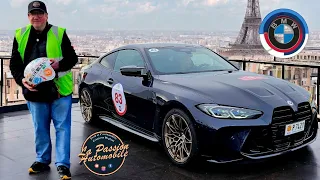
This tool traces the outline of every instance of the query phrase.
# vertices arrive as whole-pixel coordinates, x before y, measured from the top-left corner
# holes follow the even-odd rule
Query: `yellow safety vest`
[[[47,35],[47,41],[46,48],[47,58],[58,60],[58,61],[62,59],[62,53],[61,46],[63,35],[65,31],[65,29],[60,27],[54,26],[52,26],[48,32]],[[61,77],[55,78],[54,81],[58,89],[58,91],[61,95],[66,96],[72,94],[73,90],[73,76],[71,71],[69,71],[65,73]],[[25,27],[17,29],[15,33],[15,37],[17,41],[18,45],[18,50],[22,59],[23,62],[24,60],[25,51],[27,44],[31,28],[31,24]]]

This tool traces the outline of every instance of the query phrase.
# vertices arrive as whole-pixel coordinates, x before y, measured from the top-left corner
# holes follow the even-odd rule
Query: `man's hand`
[[[50,60],[52,68],[56,71],[59,69],[59,62],[52,59]]]
[[[24,77],[22,80],[22,83],[28,90],[33,91],[37,91],[37,90],[33,88],[35,87],[33,87],[27,83],[27,82]]]

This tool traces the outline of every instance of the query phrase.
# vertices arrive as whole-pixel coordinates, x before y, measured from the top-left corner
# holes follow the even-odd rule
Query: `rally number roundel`
[[[268,14],[264,19],[260,26],[259,33],[261,42],[264,48],[272,55],[279,58],[289,58],[294,56],[301,52],[307,43],[308,37],[309,32],[307,24],[301,15],[294,11],[289,9],[277,9]]]
[[[119,83],[117,83],[117,84],[113,86],[112,91],[112,97],[113,103],[115,107],[117,113],[121,116],[122,116],[126,113],[127,109],[126,99],[125,96],[122,85]]]

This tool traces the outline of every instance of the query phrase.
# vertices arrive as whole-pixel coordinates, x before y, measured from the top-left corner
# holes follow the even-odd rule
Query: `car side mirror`
[[[145,67],[131,66],[123,66],[125,67],[121,67],[120,70],[121,74],[127,76],[142,77],[148,76],[147,75],[147,71]]]

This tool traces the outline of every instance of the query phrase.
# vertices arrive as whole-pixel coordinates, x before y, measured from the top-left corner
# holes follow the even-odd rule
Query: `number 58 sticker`
[[[112,89],[112,99],[117,113],[121,116],[125,114],[127,109],[126,101],[122,85],[119,83],[115,85],[114,85]]]

